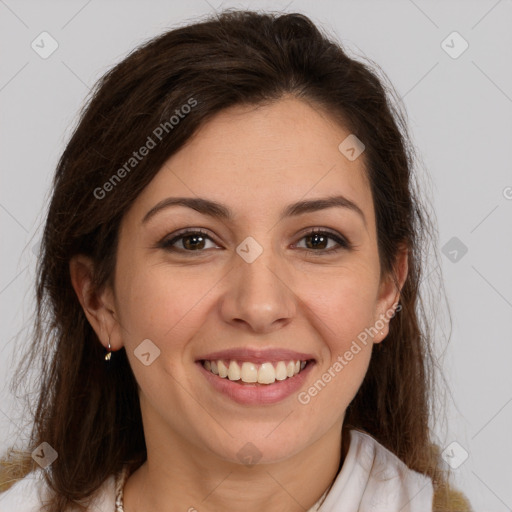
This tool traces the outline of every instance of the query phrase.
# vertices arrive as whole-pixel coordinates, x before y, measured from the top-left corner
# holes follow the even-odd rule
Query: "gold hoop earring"
[[[110,361],[111,359],[112,352],[111,351],[110,337],[109,336],[108,347],[108,353],[104,356],[105,361]]]

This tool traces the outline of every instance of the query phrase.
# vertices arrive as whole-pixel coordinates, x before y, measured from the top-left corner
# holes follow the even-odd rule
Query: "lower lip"
[[[241,381],[232,381],[227,378],[222,378],[205,369],[201,362],[197,361],[197,365],[202,373],[214,389],[225,395],[237,403],[247,405],[261,405],[278,403],[293,394],[298,392],[315,363],[310,361],[303,370],[293,377],[280,381],[276,381],[272,384],[255,384],[240,383]]]

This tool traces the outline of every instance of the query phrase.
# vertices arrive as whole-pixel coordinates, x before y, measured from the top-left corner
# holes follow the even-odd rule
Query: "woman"
[[[417,313],[422,243],[431,228],[412,187],[412,154],[403,117],[393,108],[379,79],[368,67],[348,57],[339,45],[325,38],[306,16],[226,12],[214,18],[166,33],[139,48],[102,78],[59,163],[43,239],[37,289],[38,311],[34,345],[28,365],[41,358],[42,378],[27,464],[4,461],[4,473],[19,481],[0,497],[0,510],[209,511],[243,509],[247,511],[387,511],[470,510],[462,496],[449,490],[439,456],[429,437],[432,365],[429,333],[422,331]]]

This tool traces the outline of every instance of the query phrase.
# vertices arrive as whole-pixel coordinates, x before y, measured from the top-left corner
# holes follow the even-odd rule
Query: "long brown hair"
[[[373,197],[382,274],[391,272],[400,246],[408,247],[408,275],[400,295],[401,311],[391,320],[389,336],[375,348],[365,380],[347,411],[344,428],[358,428],[369,433],[413,469],[432,477],[437,488],[446,483],[437,454],[433,452],[429,430],[434,395],[431,327],[419,295],[426,245],[435,232],[416,189],[413,172],[415,160],[404,114],[392,100],[397,94],[370,66],[349,57],[340,44],[322,34],[308,18],[300,14],[267,14],[245,11],[225,11],[201,22],[171,30],[139,47],[99,80],[56,169],[37,271],[37,307],[33,341],[24,371],[37,364],[41,369],[30,444],[31,449],[47,441],[59,454],[44,476],[55,495],[48,509],[58,512],[91,495],[107,477],[129,462],[135,468],[145,460],[146,452],[136,382],[123,349],[114,354],[109,365],[102,364],[104,349],[86,318],[70,282],[69,260],[78,253],[89,255],[95,263],[95,286],[100,289],[112,281],[120,222],[125,212],[170,156],[180,149],[203,123],[225,108],[239,104],[259,104],[278,100],[284,95],[292,95],[324,110],[365,144],[364,162]],[[153,149],[117,181],[111,178],[165,121],[167,127]],[[176,124],[169,121],[177,109],[193,98],[196,103]]]

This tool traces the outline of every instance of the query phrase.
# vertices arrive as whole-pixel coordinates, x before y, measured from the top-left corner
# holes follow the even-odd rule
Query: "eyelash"
[[[337,252],[342,249],[348,250],[352,249],[352,245],[348,240],[341,236],[329,231],[322,229],[316,228],[302,235],[299,241],[309,236],[322,235],[336,242],[339,246],[334,248],[317,250],[313,249],[302,249],[308,253],[317,255],[320,254],[332,254]],[[188,230],[177,233],[172,239],[165,239],[158,243],[158,247],[171,252],[188,253],[200,253],[205,251],[208,249],[193,250],[189,250],[173,247],[176,242],[189,236],[196,235],[201,235],[206,238],[215,243],[215,241],[209,236],[207,232],[201,229],[194,230]]]

